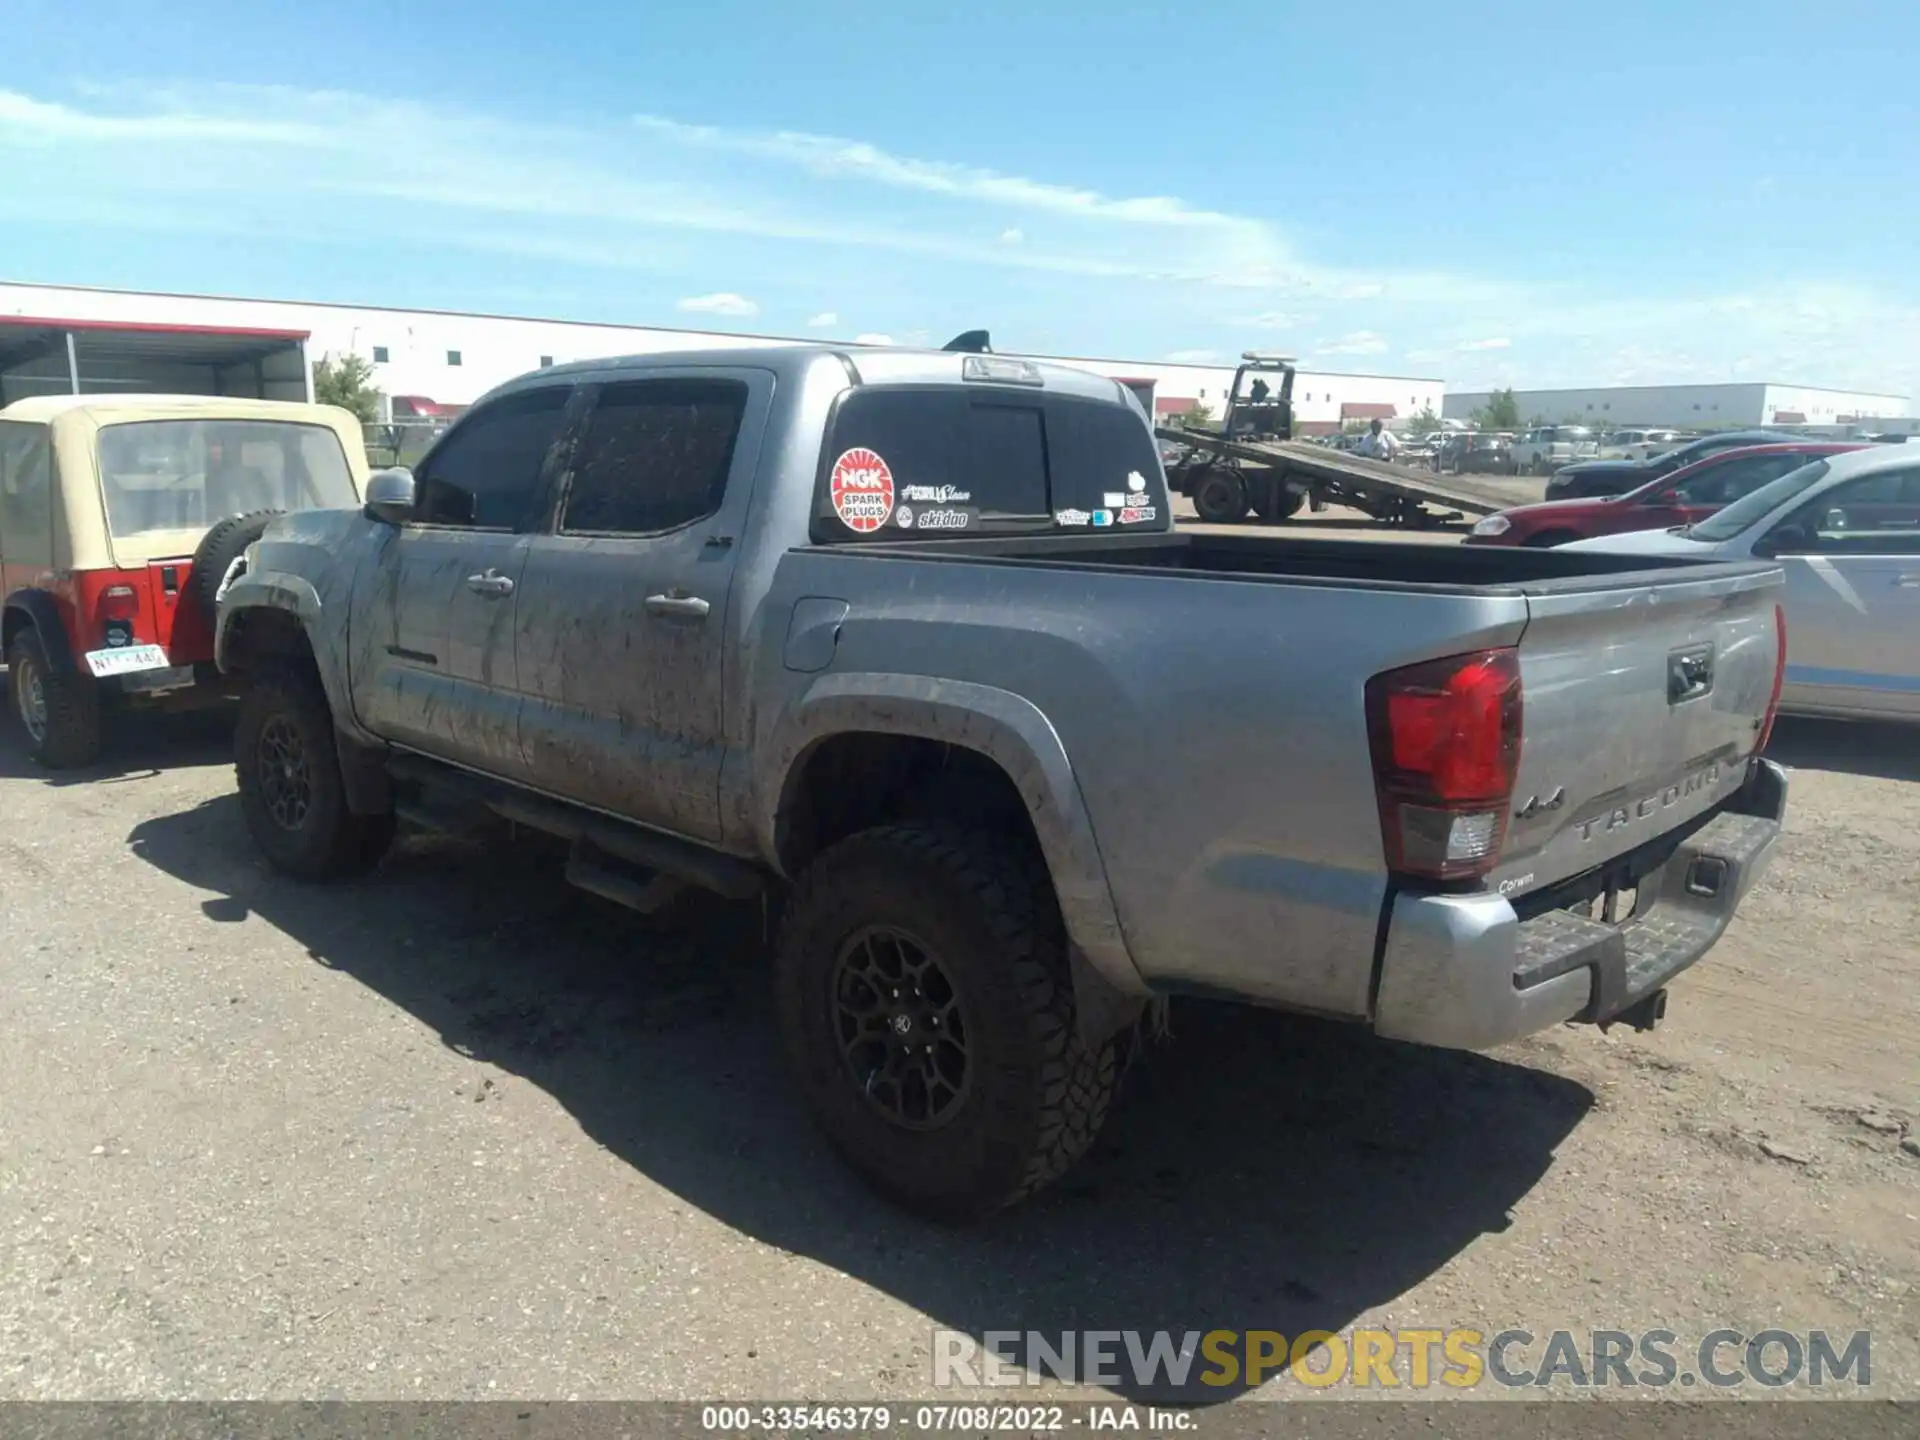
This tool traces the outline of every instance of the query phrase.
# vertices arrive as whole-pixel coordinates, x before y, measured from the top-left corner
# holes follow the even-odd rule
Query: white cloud
[[[1502,350],[1511,348],[1513,342],[1510,338],[1502,336],[1460,342],[1455,349],[1461,352],[1466,353]]]
[[[1000,241],[1004,244],[1016,245],[1024,242],[1025,237],[1023,231],[1015,227],[1009,227],[1001,232]]]
[[[1438,350],[1421,348],[1403,351],[1402,358],[1411,364],[1437,364],[1447,359],[1447,352]]]
[[[727,317],[750,317],[759,314],[759,306],[749,298],[730,292],[719,292],[711,294],[683,298],[678,301],[676,308],[683,312],[713,315]]]
[[[836,312],[830,311],[824,311],[811,316],[806,323],[810,328],[829,328],[837,326],[840,322],[840,318]]]
[[[1296,328],[1302,321],[1303,317],[1292,313],[1281,311],[1268,311],[1237,320],[1236,324],[1250,328],[1282,330]]]
[[[1211,349],[1183,349],[1168,353],[1164,358],[1168,363],[1201,365],[1219,362],[1220,357],[1219,352]]]
[[[858,178],[893,187],[1072,215],[1096,217],[1143,225],[1208,227],[1259,224],[1246,218],[1190,207],[1174,197],[1110,197],[1089,189],[1051,183],[960,164],[895,155],[869,142],[802,132],[732,131],[683,123],[661,116],[637,115],[633,123],[650,134],[692,146],[783,162],[824,178]]]
[[[1322,355],[1368,355],[1384,353],[1389,347],[1385,338],[1368,329],[1348,333],[1333,341],[1321,340],[1314,345],[1314,353]]]
[[[881,346],[890,346],[895,343],[893,337],[884,333],[865,332],[857,335],[855,339],[855,343],[866,345]]]
[[[198,113],[171,92],[160,92],[166,106],[157,113],[129,116],[93,113],[55,102],[44,102],[14,91],[0,90],[0,140],[60,141],[187,140],[235,141],[323,147],[331,143],[325,129],[311,124],[270,119],[262,115],[219,115]]]

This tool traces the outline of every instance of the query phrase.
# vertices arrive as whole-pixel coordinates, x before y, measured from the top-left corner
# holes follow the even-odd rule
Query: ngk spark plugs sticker
[[[894,507],[895,493],[894,479],[887,462],[876,452],[863,446],[845,451],[835,462],[830,477],[830,494],[835,513],[849,529],[861,534],[870,534],[885,524]]]

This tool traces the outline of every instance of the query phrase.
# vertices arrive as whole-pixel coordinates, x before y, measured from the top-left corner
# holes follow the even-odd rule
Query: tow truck
[[[1292,396],[1296,370],[1292,357],[1248,350],[1236,370],[1220,428],[1156,426],[1156,436],[1179,449],[1167,468],[1169,488],[1190,497],[1201,522],[1235,524],[1253,513],[1268,524],[1286,521],[1307,505],[1316,513],[1334,504],[1358,510],[1384,523],[1428,527],[1503,510],[1526,498],[1496,481],[1431,475],[1408,467],[1295,440]]]

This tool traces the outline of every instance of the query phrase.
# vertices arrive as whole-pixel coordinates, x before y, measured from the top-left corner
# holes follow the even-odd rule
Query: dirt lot
[[[1419,1327],[1483,1329],[1872,1330],[1872,1393],[1920,1397],[1920,1156],[1902,1150],[1902,1129],[1920,1120],[1920,744],[1912,732],[1785,722],[1775,750],[1795,770],[1789,837],[1725,943],[1678,984],[1667,1025],[1651,1036],[1568,1028],[1484,1057],[1378,1045],[1343,1027],[1197,1005],[1175,1010],[1173,1041],[1148,1053],[1093,1160],[1040,1202],[973,1232],[937,1231],[879,1205],[824,1155],[781,1080],[772,1048],[756,913],[697,903],[652,923],[565,888],[541,852],[410,839],[366,882],[306,889],[268,874],[243,835],[221,725],[199,719],[126,740],[107,766],[55,780],[30,769],[10,731],[0,746],[0,1314],[0,1397],[927,1397],[932,1330]]]

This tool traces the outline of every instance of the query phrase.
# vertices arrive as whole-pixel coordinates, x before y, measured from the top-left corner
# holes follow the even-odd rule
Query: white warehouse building
[[[394,419],[454,413],[508,378],[548,365],[613,355],[699,349],[719,345],[819,344],[830,336],[785,337],[321,303],[123,291],[0,282],[0,406],[28,394],[146,389],[286,397],[304,395],[308,361],[354,354],[367,358]],[[1437,379],[1301,371],[1295,378],[1295,418],[1304,433],[1333,431],[1377,417],[1392,422],[1443,409],[1445,383]],[[1051,358],[1129,383],[1153,414],[1164,416],[1202,406],[1218,417],[1234,375],[1234,365],[1134,361],[1079,357]]]
[[[1599,427],[1627,426],[1708,429],[1779,425],[1786,426],[1842,425],[1863,420],[1909,415],[1909,398],[1902,396],[1774,383],[1730,383],[1514,391],[1522,422],[1583,422]],[[1491,391],[1449,393],[1444,402],[1443,417],[1465,421],[1488,403]]]

